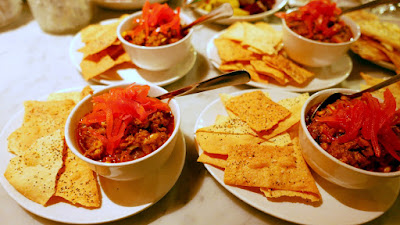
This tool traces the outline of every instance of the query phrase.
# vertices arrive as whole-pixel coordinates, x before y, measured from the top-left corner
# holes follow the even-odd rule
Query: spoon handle
[[[398,1],[400,0],[373,0],[375,1],[366,2],[368,3],[363,4],[353,7],[347,8],[342,10],[342,13],[346,13],[362,9],[370,7],[372,7],[383,4],[396,3],[400,2]]]
[[[359,97],[362,96],[363,93],[376,91],[377,90],[392,84],[398,81],[400,81],[400,74],[398,74],[386,80],[373,86],[362,91],[356,93],[352,95],[351,94],[351,98]]]
[[[187,30],[194,26],[195,25],[197,25],[207,21],[212,21],[212,20],[228,18],[232,16],[233,14],[233,10],[232,6],[228,3],[225,3],[223,4],[211,11],[211,12],[200,17],[191,23],[187,25],[182,28],[182,31]]]
[[[189,94],[196,93],[228,86],[243,84],[249,82],[251,78],[249,73],[243,70],[239,70],[228,73],[197,83],[188,86],[183,88],[166,93],[155,98],[161,99],[160,100]]]

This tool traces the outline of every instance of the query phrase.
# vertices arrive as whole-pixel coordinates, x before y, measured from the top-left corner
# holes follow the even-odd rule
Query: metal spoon
[[[345,96],[351,99],[356,98],[362,96],[362,94],[368,92],[372,92],[380,89],[396,82],[400,80],[400,74],[398,74],[388,79],[369,88],[362,91],[361,91],[351,94],[335,93],[329,96],[322,102],[317,107],[310,117],[312,119],[319,110],[324,108],[328,105],[335,102],[335,101],[339,99],[343,96]]]
[[[228,73],[197,83],[188,86],[180,89],[169,92],[159,96],[155,97],[161,100],[189,94],[196,93],[228,86],[237,85],[246,83],[250,81],[250,75],[247,71],[241,70]]]
[[[211,11],[211,12],[200,17],[191,23],[183,27],[182,30],[183,31],[187,30],[191,28],[196,25],[202,24],[202,23],[211,21],[219,19],[223,19],[231,17],[233,14],[233,10],[232,6],[228,3],[225,3],[223,4]]]
[[[398,3],[399,3],[399,0],[376,0],[368,2],[364,4],[363,4],[353,7],[342,9],[342,12],[343,14],[346,13],[362,9],[370,7],[372,7],[383,4]]]

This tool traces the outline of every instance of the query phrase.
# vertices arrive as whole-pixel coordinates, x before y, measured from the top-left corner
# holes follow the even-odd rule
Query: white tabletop
[[[246,224],[291,224],[283,220],[273,217],[254,208],[243,202],[227,191],[213,179],[202,164],[196,162],[198,155],[194,144],[193,131],[196,120],[202,110],[222,92],[228,93],[253,87],[242,85],[235,87],[228,87],[178,98],[183,117],[181,128],[185,136],[187,153],[185,166],[179,180],[166,196],[150,208],[136,215],[113,223],[118,224],[227,224],[231,225]],[[0,127],[3,128],[13,115],[21,109],[24,101],[37,99],[59,90],[74,87],[82,87],[88,84],[73,66],[69,58],[68,48],[74,34],[64,35],[53,35],[43,32],[31,14],[29,8],[25,5],[22,13],[16,22],[6,27],[0,28],[0,100],[1,104],[0,115]],[[202,80],[216,76],[220,73],[206,59],[206,46],[209,39],[217,32],[226,27],[214,24],[209,24],[197,28],[192,41],[197,54],[197,60],[192,70],[184,77],[176,82],[164,88],[171,90]],[[37,216],[23,209],[0,187],[0,224],[57,224],[57,223]],[[354,67],[349,79],[337,86],[342,87],[359,88],[360,80],[359,72],[364,72],[381,77],[393,75],[394,73],[367,62],[350,53]],[[400,201],[398,198],[392,207],[383,215],[367,224],[398,224],[400,220]],[[122,12],[102,9],[98,9],[93,20],[94,23],[110,18],[118,17]],[[1,151],[6,151],[5,146],[1,146]],[[194,16],[191,12],[187,11],[188,15]]]

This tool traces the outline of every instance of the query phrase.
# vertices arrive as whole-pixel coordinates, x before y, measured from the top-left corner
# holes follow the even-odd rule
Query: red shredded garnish
[[[382,147],[395,158],[400,161],[400,157],[396,151],[400,151],[400,139],[393,130],[392,127],[397,125],[396,117],[400,112],[396,110],[396,102],[394,96],[387,88],[384,93],[384,99],[383,103],[379,102],[377,98],[373,97],[370,93],[364,93],[361,99],[348,100],[348,104],[339,104],[334,108],[331,116],[315,117],[316,122],[323,122],[327,124],[331,127],[343,129],[345,134],[337,137],[338,143],[345,143],[354,139],[360,134],[365,140],[369,140],[371,143],[376,157],[380,157],[382,153]]]
[[[126,40],[130,42],[138,45],[149,46],[156,46],[171,43],[182,38],[186,34],[182,34],[181,30],[180,11],[179,6],[175,11],[169,7],[166,3],[162,4],[158,3],[154,3],[152,4],[146,1],[143,7],[141,17],[133,21],[134,25],[134,29],[124,32],[123,36]],[[166,39],[161,41],[160,39]]]
[[[120,142],[129,123],[134,120],[138,120],[141,122],[145,122],[148,118],[149,115],[157,111],[163,111],[167,112],[171,111],[169,105],[155,98],[149,97],[148,93],[151,88],[147,85],[142,85],[132,84],[125,89],[119,88],[111,89],[109,92],[93,97],[93,110],[81,119],[80,123],[87,125],[98,123],[105,123],[106,127],[105,137],[91,129],[88,131],[98,138],[106,147],[107,153],[111,155]]]
[[[350,28],[343,23],[339,18],[342,12],[341,9],[336,6],[336,3],[329,0],[313,0],[308,3],[297,10],[289,13],[280,12],[275,14],[277,16],[284,19],[289,28],[295,32],[307,38],[320,41],[327,42],[337,43],[349,41],[353,37]]]

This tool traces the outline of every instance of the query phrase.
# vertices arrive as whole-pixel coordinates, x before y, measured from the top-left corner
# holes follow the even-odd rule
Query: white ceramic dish
[[[235,22],[239,21],[243,21],[252,22],[262,20],[269,16],[273,15],[273,14],[281,9],[286,5],[288,0],[276,0],[276,2],[272,9],[264,12],[262,13],[252,15],[244,16],[233,16],[229,18],[225,19],[216,20],[215,23],[226,25],[232,24]],[[208,13],[207,11],[199,8],[194,8],[194,11],[200,15],[204,15]]]
[[[351,44],[358,40],[361,34],[360,27],[353,21],[349,18],[345,16],[341,16],[340,18],[351,30],[353,37],[349,41],[340,43],[326,43],[306,38],[298,34],[289,28],[286,23],[284,18],[282,19],[283,35],[282,39],[286,52],[291,59],[296,62],[306,66],[317,67],[321,67],[330,66],[338,60],[345,55],[350,48]],[[286,13],[289,13],[293,10],[291,10]]]
[[[77,207],[67,203],[61,202],[45,207],[26,198],[10,185],[3,175],[10,159],[15,156],[7,151],[7,138],[9,134],[19,127],[22,123],[24,112],[22,108],[9,121],[4,127],[0,135],[0,182],[5,190],[21,207],[34,214],[47,219],[65,223],[76,224],[95,224],[113,221],[127,217],[138,213],[150,207],[163,197],[172,188],[179,177],[184,165],[186,152],[186,147],[183,135],[179,134],[175,147],[170,157],[163,167],[149,177],[134,181],[122,182],[99,178],[99,182],[101,190],[102,204],[100,208],[96,209],[88,209],[81,207]],[[80,87],[75,89],[69,89],[64,91],[77,91],[82,89]],[[44,97],[38,100],[44,100],[47,98]]]
[[[137,82],[143,83],[146,82],[160,86],[165,86],[174,82],[187,75],[194,65],[196,61],[197,57],[197,53],[193,47],[191,47],[190,52],[186,60],[182,62],[177,64],[171,68],[167,70],[161,71],[151,71],[138,68],[129,68],[121,69],[117,70],[119,77],[110,77],[101,75],[90,80],[99,84],[110,85],[121,82],[126,82],[130,83]],[[72,63],[79,72],[81,72],[80,63],[83,58],[83,53],[76,51],[85,45],[81,40],[80,32],[78,32],[73,38],[70,44],[69,49],[69,53],[70,59]],[[101,22],[101,24],[108,24],[116,21],[118,19],[112,19],[110,20],[106,20]]]
[[[145,0],[93,0],[95,4],[104,8],[106,8],[118,10],[127,10],[138,9],[142,8],[145,2]],[[154,2],[162,3],[168,1],[166,0],[149,0],[150,3],[156,3]]]
[[[328,89],[315,93],[307,100],[302,108],[301,114],[299,135],[304,157],[309,166],[322,177],[331,182],[346,188],[359,189],[363,189],[372,187],[376,185],[381,185],[392,180],[400,181],[400,171],[392,172],[388,173],[367,171],[362,169],[356,168],[337,159],[322,148],[312,137],[308,131],[305,119],[310,108],[324,100],[330,95],[337,92],[350,94],[356,92],[350,89]]]
[[[261,88],[271,88],[297,92],[311,92],[320,90],[335,86],[345,80],[350,74],[353,68],[353,64],[351,58],[347,55],[346,55],[330,66],[318,68],[306,67],[309,70],[315,73],[315,78],[306,85],[301,87],[290,85],[283,86],[272,82],[267,84],[251,81],[248,84],[248,85]],[[213,65],[218,69],[221,63],[221,60],[218,54],[217,48],[214,44],[214,39],[220,36],[224,31],[221,31],[212,37],[208,43],[207,48],[207,56]],[[273,25],[271,26],[277,30],[281,30],[283,26],[279,25]]]
[[[224,184],[223,178],[224,172],[218,168],[205,164],[206,168],[215,179],[227,190],[235,196],[251,206],[263,212],[287,221],[302,224],[322,224],[326,225],[349,224],[361,224],[372,220],[380,216],[392,206],[396,199],[399,192],[400,186],[399,182],[388,183],[373,189],[359,190],[354,190],[342,188],[329,182],[315,174],[313,174],[322,197],[322,201],[318,204],[307,204],[299,202],[294,202],[270,200],[265,197],[261,194]],[[218,99],[209,104],[201,113],[195,125],[195,131],[200,128],[214,124],[217,115],[227,115],[224,107],[221,101]],[[290,97],[294,97],[298,94],[279,90],[264,90],[269,92],[271,98],[275,101]],[[252,90],[248,90],[235,93],[231,95],[238,95]],[[202,152],[201,148],[197,146],[200,155]]]
[[[126,162],[114,163],[106,163],[93,160],[83,155],[81,151],[79,141],[76,134],[79,122],[83,117],[92,111],[93,107],[92,101],[94,97],[102,94],[109,93],[111,90],[119,88],[127,88],[130,84],[126,83],[124,84],[117,84],[104,87],[90,95],[87,96],[78,103],[76,105],[72,110],[67,119],[65,125],[65,139],[66,143],[73,153],[84,162],[86,162],[89,167],[99,175],[112,180],[130,180],[139,179],[147,176],[160,168],[167,160],[174,149],[175,144],[178,137],[181,121],[181,114],[179,105],[176,99],[162,100],[169,105],[174,120],[174,124],[173,130],[169,138],[160,146],[152,152],[140,158]],[[151,84],[147,84],[150,88],[148,92],[148,96],[158,96],[167,93],[167,91],[161,87]],[[138,85],[143,85],[145,84],[135,83]]]
[[[128,16],[122,20],[117,28],[117,36],[123,47],[130,57],[131,61],[138,67],[146,70],[155,71],[160,71],[167,70],[182,62],[186,60],[188,55],[190,54],[192,35],[195,29],[189,29],[188,33],[184,37],[177,41],[173,43],[164,45],[156,46],[144,46],[133,44],[128,41],[122,36],[124,32],[132,30],[134,26],[134,21],[142,16],[142,11],[139,11]],[[191,24],[191,19],[183,13],[180,13],[181,24]]]

